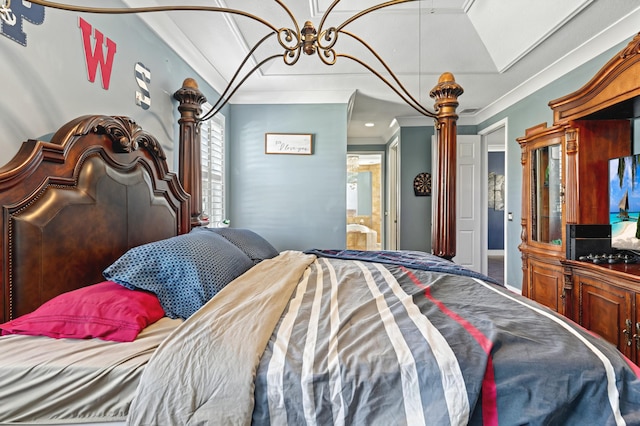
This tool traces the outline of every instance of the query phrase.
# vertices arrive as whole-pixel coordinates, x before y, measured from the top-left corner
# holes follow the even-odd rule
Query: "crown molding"
[[[474,123],[478,124],[492,117],[556,80],[565,75],[579,66],[584,64],[617,45],[631,39],[639,31],[638,24],[640,20],[640,6],[604,30],[587,40],[581,45],[527,80],[491,104],[469,117]]]

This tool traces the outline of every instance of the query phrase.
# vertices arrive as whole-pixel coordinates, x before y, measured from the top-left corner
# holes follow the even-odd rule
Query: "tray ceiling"
[[[407,89],[426,106],[431,108],[433,103],[428,94],[442,72],[452,72],[465,91],[460,100],[461,123],[476,124],[606,50],[629,39],[640,30],[640,6],[636,0],[420,0],[391,7],[371,13],[351,23],[345,29],[363,39],[385,60]],[[378,79],[356,62],[340,57],[334,66],[326,66],[315,56],[302,56],[296,65],[288,66],[281,59],[271,60],[250,76],[234,96],[230,103],[352,103],[349,137],[385,139],[392,120],[416,120],[419,115]],[[191,64],[200,76],[221,92],[253,45],[270,30],[264,25],[242,16],[202,12],[170,12],[140,15],[161,37]],[[240,9],[265,19],[277,27],[295,27],[291,19],[275,0],[198,0],[189,3]],[[301,27],[309,19],[317,29],[323,14],[331,4],[331,0],[283,0]],[[324,28],[337,25],[362,10],[380,2],[373,0],[342,0],[331,13]],[[373,65],[377,62],[360,44],[341,34],[335,51],[353,55]],[[248,62],[252,66],[283,49],[273,40],[259,47]],[[375,128],[364,128],[364,121],[376,122]],[[166,0],[155,0],[148,4],[172,4]],[[138,1],[124,0],[131,7]],[[375,67],[386,75],[384,67]]]

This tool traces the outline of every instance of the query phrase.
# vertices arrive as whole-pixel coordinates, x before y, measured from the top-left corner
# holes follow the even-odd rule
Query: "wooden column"
[[[580,223],[579,210],[579,189],[577,185],[570,185],[566,186],[564,182],[579,182],[578,173],[579,167],[578,163],[579,129],[567,127],[565,131],[565,155],[561,158],[566,159],[565,171],[566,171],[562,184],[562,190],[561,194],[563,206],[565,214],[565,224],[571,224]],[[608,178],[608,168],[604,173]],[[606,147],[602,146],[603,152],[606,152]],[[596,188],[589,188],[590,192]],[[569,236],[565,235],[565,240]],[[569,241],[565,241],[565,246]],[[607,215],[606,219],[608,219],[608,208]],[[605,197],[608,195],[605,191]],[[607,186],[603,186],[608,190]]]
[[[433,180],[432,247],[432,253],[440,257],[451,260],[456,255],[456,183],[457,161],[457,118],[456,109],[459,104],[457,99],[463,92],[462,87],[456,83],[453,74],[445,73],[440,76],[438,83],[430,92],[430,96],[435,99],[435,110],[437,114],[435,121],[437,140],[435,155],[435,167]]]
[[[179,168],[178,173],[179,179],[185,190],[191,196],[190,204],[191,228],[206,225],[208,221],[202,219],[202,203],[201,180],[202,180],[200,134],[200,124],[197,120],[202,111],[201,105],[206,102],[206,98],[199,90],[195,79],[187,78],[180,89],[174,93],[174,98],[180,102],[178,109],[181,115],[178,121],[180,129],[179,140]],[[190,167],[186,167],[188,163]]]
[[[528,150],[528,146],[526,142],[526,137],[516,139],[521,148],[522,183],[521,216],[521,241],[518,248],[521,252],[521,258],[523,278],[521,291],[525,297],[529,297],[529,286],[528,251],[526,250],[528,239],[528,230],[529,224],[527,220],[528,216],[531,192],[530,187],[530,177],[527,171],[529,166],[527,166],[529,155]],[[540,126],[546,127],[546,123]]]

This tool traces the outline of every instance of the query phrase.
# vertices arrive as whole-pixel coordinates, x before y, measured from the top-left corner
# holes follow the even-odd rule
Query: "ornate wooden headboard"
[[[24,142],[16,156],[0,170],[0,204],[2,211],[2,269],[0,277],[0,321],[5,321],[31,311],[47,300],[63,292],[102,281],[102,270],[131,247],[190,231],[189,197],[174,174],[169,172],[163,151],[157,140],[126,117],[83,116],[68,123],[57,131],[50,142],[31,140]]]

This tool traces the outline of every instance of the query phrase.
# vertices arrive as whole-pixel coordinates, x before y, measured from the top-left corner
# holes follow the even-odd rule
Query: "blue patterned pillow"
[[[253,263],[242,251],[223,237],[214,233],[202,230],[135,247],[127,252],[102,273],[106,278],[130,289],[140,289],[150,291],[156,294],[167,316],[171,318],[188,318],[230,282],[252,267]]]
[[[256,264],[263,260],[272,258],[278,255],[279,253],[266,239],[254,232],[247,229],[225,228],[206,228],[207,230],[214,231],[228,240],[244,252]]]

